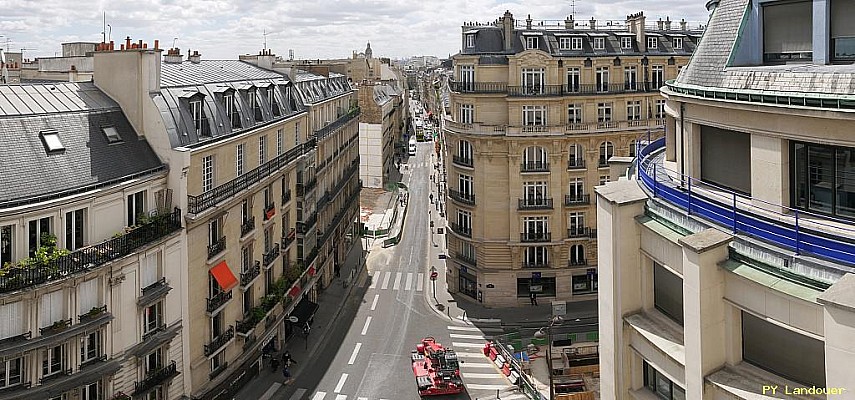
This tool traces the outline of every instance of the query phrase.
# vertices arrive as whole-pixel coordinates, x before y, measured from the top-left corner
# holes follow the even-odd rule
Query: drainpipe
[[[680,147],[681,161],[680,165],[681,171],[681,186],[685,184],[684,180],[685,178],[685,122],[685,103],[681,101],[680,106],[680,118],[681,136]]]

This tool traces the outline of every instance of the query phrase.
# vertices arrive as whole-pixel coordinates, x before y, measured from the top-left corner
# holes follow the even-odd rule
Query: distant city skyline
[[[422,55],[432,55],[443,58],[460,50],[460,26],[467,21],[490,23],[509,9],[519,21],[530,14],[533,20],[563,20],[575,9],[575,20],[587,23],[592,16],[599,21],[622,21],[628,14],[644,11],[649,24],[667,16],[674,20],[686,19],[692,27],[706,23],[708,16],[703,1],[673,0],[650,2],[635,0],[613,1],[600,0],[555,2],[547,0],[512,1],[478,0],[425,0],[417,2],[394,0],[342,0],[310,2],[207,0],[186,3],[172,0],[136,1],[100,1],[96,7],[83,7],[78,3],[61,0],[0,0],[0,46],[13,52],[23,51],[25,58],[61,56],[61,42],[101,42],[106,12],[106,33],[117,45],[129,36],[133,41],[143,40],[151,45],[156,38],[163,49],[174,44],[186,54],[187,50],[199,51],[206,59],[236,59],[238,55],[256,53],[266,46],[285,58],[292,49],[296,59],[351,57],[353,51],[362,52],[367,42],[371,43],[375,57],[401,58]]]

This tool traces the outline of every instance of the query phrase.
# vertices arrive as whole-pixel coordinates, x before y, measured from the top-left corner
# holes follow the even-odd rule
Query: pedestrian
[[[296,365],[296,362],[292,357],[289,351],[287,350],[283,352],[281,357],[283,365],[288,368],[292,363]]]
[[[291,374],[289,367],[286,365],[284,365],[282,371],[283,371],[283,375],[286,379],[286,381],[290,379],[292,375]]]
[[[535,304],[536,306],[536,294],[534,293],[530,293],[530,304],[534,306]]]

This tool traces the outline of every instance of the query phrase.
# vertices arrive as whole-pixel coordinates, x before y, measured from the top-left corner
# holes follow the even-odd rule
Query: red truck
[[[446,349],[432,337],[425,337],[416,347],[416,351],[412,352],[412,366],[418,390],[420,396],[427,396],[457,394],[466,390],[460,375],[458,357],[452,349]]]

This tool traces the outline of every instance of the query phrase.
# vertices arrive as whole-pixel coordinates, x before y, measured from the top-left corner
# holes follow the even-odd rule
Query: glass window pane
[[[794,187],[795,199],[794,197],[795,207],[806,208],[807,206],[808,191],[807,180],[807,148],[804,144],[796,143],[794,146],[794,176],[795,178]]]
[[[837,151],[836,192],[837,199],[836,210],[837,215],[852,217],[855,216],[855,149],[841,149]]]
[[[817,211],[826,212],[830,213],[832,211],[833,185],[834,154],[831,149],[817,146],[809,146],[808,151],[808,174],[810,189],[810,209]]]

